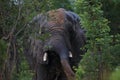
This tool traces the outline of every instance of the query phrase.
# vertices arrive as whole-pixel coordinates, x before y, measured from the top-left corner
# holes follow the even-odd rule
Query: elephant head
[[[80,27],[80,22],[79,24],[80,19],[79,19],[78,15],[70,11],[66,11],[65,9],[61,9],[61,8],[59,9],[50,11],[45,14],[40,14],[34,17],[32,21],[31,20],[30,25],[33,25],[28,28],[32,28],[31,29],[29,33],[31,32],[31,36],[30,34],[27,40],[28,44],[27,53],[26,51],[27,56],[32,56],[30,59],[36,62],[39,66],[38,68],[43,67],[40,69],[44,69],[45,71],[40,73],[41,70],[39,69],[39,71],[40,75],[38,76],[45,74],[43,78],[42,75],[39,79],[40,80],[62,80],[62,76],[61,79],[60,79],[61,73],[65,74],[66,75],[66,79],[63,80],[75,80],[75,74],[72,68],[73,66],[77,66],[79,62],[81,57],[80,58],[80,54],[84,53],[80,49],[85,43],[85,38],[83,30]],[[32,64],[33,68],[36,68],[35,66],[35,65]],[[59,79],[55,79],[58,77],[59,77]],[[47,70],[49,71],[47,73],[46,69]],[[47,78],[45,79],[45,77],[49,77]],[[37,80],[39,80],[38,79],[34,79]],[[53,72],[55,73],[50,73]],[[43,66],[44,65],[46,66]],[[44,74],[41,74],[42,73]]]

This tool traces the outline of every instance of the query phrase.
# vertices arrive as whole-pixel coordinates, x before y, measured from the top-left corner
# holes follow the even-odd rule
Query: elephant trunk
[[[60,63],[64,72],[65,73],[67,78],[69,79],[67,80],[75,80],[75,74],[72,69],[69,62],[69,57],[72,57],[73,56],[71,52],[70,50],[69,52],[69,48],[68,48],[66,43],[65,42],[64,38],[60,35],[54,35],[56,36],[52,36],[46,43],[44,47],[44,52],[50,52],[52,51],[56,53],[60,58]],[[47,53],[44,53],[43,60],[44,61],[46,61]],[[47,54],[51,55],[49,53]]]
[[[68,79],[69,80],[75,80],[75,74],[72,70],[68,62],[69,61],[65,59],[61,59],[61,63],[64,71]]]

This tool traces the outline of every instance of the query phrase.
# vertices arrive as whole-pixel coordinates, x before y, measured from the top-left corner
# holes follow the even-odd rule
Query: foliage
[[[60,0],[62,1],[56,0],[41,0],[43,1],[37,0],[24,0],[23,8],[23,12],[22,15],[28,20],[26,21],[30,21],[34,16],[43,12],[46,12],[53,9],[62,8],[71,9],[70,2],[67,0]]]
[[[10,78],[16,80],[30,80],[32,75],[33,75],[31,71],[29,71],[29,68],[27,63],[26,60],[23,59],[24,55],[20,55],[24,53],[22,49],[23,49],[24,44],[23,43],[24,37],[23,33],[25,29],[27,24],[31,21],[34,16],[43,12],[47,12],[49,10],[58,8],[62,7],[61,8],[71,9],[70,2],[67,0],[60,0],[62,1],[56,0],[6,0],[1,0],[0,3],[0,70],[0,76],[1,74],[2,67],[4,66],[4,63],[6,67],[5,67],[4,67],[6,71],[7,72],[3,72],[2,70],[2,75],[4,75],[10,79]],[[10,43],[15,40],[17,41],[12,44],[16,44],[17,45],[14,50],[13,47],[9,47],[6,45]],[[44,40],[44,38],[48,37],[50,35],[44,35],[41,37],[40,38]],[[10,51],[7,52],[7,48],[10,48]],[[7,70],[11,70],[10,71],[9,75],[7,71]],[[11,67],[7,67],[8,66],[10,65],[11,66],[12,63],[12,70]],[[17,51],[13,51],[16,49],[17,49]],[[17,52],[15,53],[10,53],[12,52]],[[12,77],[9,76],[13,75],[12,76]],[[26,75],[26,77],[23,76]],[[12,59],[13,61],[10,60]],[[3,62],[6,61],[8,62]],[[6,79],[8,78],[4,78]]]
[[[7,57],[6,48],[7,50],[7,45],[5,41],[1,39],[0,40],[0,71],[2,71],[5,60]]]
[[[98,0],[101,1],[103,6],[102,7],[102,8],[104,12],[104,16],[110,21],[109,25],[111,29],[111,30],[110,34],[115,35],[119,33],[120,35],[120,21],[119,23],[120,19],[119,14],[120,14],[120,10],[119,9],[120,5],[120,1],[118,0],[109,0],[111,1],[105,0]]]
[[[88,39],[86,47],[88,49],[79,66],[76,73],[77,73],[78,80],[84,79],[86,80],[86,78],[90,80],[99,80],[100,77],[104,71],[103,70],[107,68],[108,69],[113,69],[117,67],[115,66],[120,66],[120,49],[119,51],[120,45],[120,32],[119,34],[120,28],[120,16],[119,18],[120,10],[119,11],[120,4],[120,0],[0,0],[0,73],[3,72],[3,76],[8,71],[4,72],[2,71],[12,69],[8,67],[7,68],[3,66],[6,65],[6,66],[8,65],[4,62],[6,61],[10,62],[8,58],[8,57],[12,59],[15,58],[9,53],[11,52],[7,52],[8,47],[11,42],[10,36],[11,37],[17,40],[14,44],[18,45],[17,46],[17,55],[14,60],[13,62],[15,62],[13,66],[15,66],[14,71],[13,73],[8,73],[13,76],[12,79],[15,80],[31,80],[31,76],[34,74],[29,70],[28,64],[25,59],[23,53],[23,45],[24,47],[23,41],[23,37],[24,37],[23,33],[27,24],[35,15],[41,13],[41,12],[45,12],[52,9],[63,8],[70,10],[74,10],[80,15],[81,19],[81,23],[83,27],[87,32],[86,33],[87,39]],[[111,80],[115,80],[118,76],[120,70],[119,69],[112,73]],[[44,34],[43,37],[39,38],[44,40],[49,35],[45,35]],[[75,5],[73,4],[75,1]],[[12,64],[12,62],[11,63],[8,64]],[[110,33],[111,35],[108,34]]]
[[[111,55],[110,52],[109,48],[111,40],[111,38],[109,34],[110,30],[110,29],[108,25],[109,21],[103,17],[103,11],[101,10],[102,4],[97,0],[77,0],[75,4],[76,6],[76,12],[79,13],[79,14],[81,18],[81,22],[83,27],[85,28],[86,32],[87,39],[88,39],[86,47],[88,49],[82,61],[81,62],[81,67],[82,65],[85,72],[86,77],[91,78],[88,80],[94,80],[98,79],[101,80],[102,72],[102,68],[109,66],[109,62],[111,58],[110,55]]]
[[[78,66],[77,70],[76,68],[74,69],[78,72],[76,72],[77,75],[76,76],[77,80],[81,80],[84,76],[85,72],[83,68],[83,66]]]
[[[110,62],[113,69],[117,66],[120,66],[120,49],[119,51],[120,47],[120,44],[115,44],[117,45],[111,46],[110,51],[112,56],[111,57],[112,60],[108,61]]]
[[[29,65],[24,56],[23,57],[23,58],[19,66],[20,68],[19,69],[19,73],[18,73],[15,71],[14,71],[12,80],[17,80],[15,79],[20,80],[32,80],[32,76],[34,75],[32,71],[29,69]]]
[[[120,75],[119,77],[120,71],[120,67],[119,67],[115,68],[115,69],[110,78],[110,80],[120,80]]]

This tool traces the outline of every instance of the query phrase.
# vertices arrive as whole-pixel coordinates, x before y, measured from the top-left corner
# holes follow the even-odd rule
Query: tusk
[[[73,57],[73,56],[70,50],[69,52],[69,57]]]
[[[43,61],[47,61],[47,53],[45,52],[43,57]]]

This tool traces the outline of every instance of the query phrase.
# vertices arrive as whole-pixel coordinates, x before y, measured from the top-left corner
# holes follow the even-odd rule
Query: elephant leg
[[[61,63],[64,71],[66,75],[68,80],[75,80],[75,74],[72,70],[69,64],[67,59],[61,59]]]
[[[47,69],[48,71],[47,65],[43,64],[37,64],[34,71],[35,71],[35,73],[33,79],[34,80],[48,80],[48,74]]]

